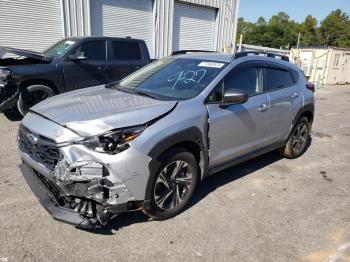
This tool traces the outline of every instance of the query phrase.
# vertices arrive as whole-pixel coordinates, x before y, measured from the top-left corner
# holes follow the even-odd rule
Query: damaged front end
[[[0,112],[2,112],[9,108],[11,108],[16,102],[19,95],[19,89],[17,85],[11,80],[11,76],[12,72],[10,69],[6,68],[0,67]]]
[[[81,145],[64,145],[59,147],[44,137],[36,136],[21,125],[18,138],[20,151],[23,162],[20,167],[25,178],[33,191],[47,211],[52,214],[55,219],[78,226],[88,228],[98,227],[105,224],[113,217],[123,212],[141,209],[142,201],[136,201],[131,193],[123,182],[116,176],[112,174],[111,166],[108,162],[104,163],[98,159],[88,155],[89,152]]]
[[[8,109],[14,106],[17,101],[20,92],[18,84],[15,79],[19,76],[13,76],[14,72],[12,71],[17,67],[30,65],[43,64],[47,64],[51,62],[52,58],[36,52],[0,46],[0,112],[3,112]]]

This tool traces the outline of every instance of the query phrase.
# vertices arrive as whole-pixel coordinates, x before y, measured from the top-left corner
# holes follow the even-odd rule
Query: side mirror
[[[82,55],[78,56],[74,55],[69,55],[69,59],[72,61],[76,61],[76,62],[85,60],[88,58]]]
[[[224,108],[230,105],[236,104],[240,104],[244,103],[248,100],[249,96],[247,93],[241,90],[235,89],[227,89],[224,94],[223,97],[222,101],[220,105],[221,108]]]

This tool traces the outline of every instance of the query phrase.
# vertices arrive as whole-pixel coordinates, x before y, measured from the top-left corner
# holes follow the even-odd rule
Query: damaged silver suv
[[[306,82],[301,71],[283,58],[268,53],[263,56],[240,52],[236,56],[214,53],[193,53],[177,55],[156,61],[134,73],[116,84],[75,91],[50,98],[32,107],[21,123],[18,140],[22,163],[20,168],[27,182],[44,207],[56,219],[81,227],[97,227],[105,224],[113,217],[123,212],[141,210],[154,219],[162,220],[175,216],[185,209],[199,183],[204,177],[261,154],[278,149],[281,154],[289,158],[295,158],[303,154],[307,147],[314,111],[313,86]]]

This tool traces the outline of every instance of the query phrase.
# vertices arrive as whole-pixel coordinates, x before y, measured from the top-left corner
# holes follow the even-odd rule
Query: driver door
[[[259,62],[248,62],[237,66],[226,75],[219,86],[216,87],[208,99],[207,108],[209,116],[209,122],[210,160],[209,162],[210,168],[216,167],[255,151],[262,147],[266,146],[266,131],[269,118],[269,110],[270,108],[268,95],[263,91],[263,65]],[[219,106],[224,91],[231,88],[243,90],[249,94],[249,100],[242,104],[234,104],[223,108]]]
[[[65,60],[64,67],[64,74],[66,90],[68,91],[88,87],[104,84],[110,82],[111,76],[111,63],[108,59],[107,44],[107,40],[93,40],[91,41],[87,41],[83,43],[74,50],[72,54],[77,57],[82,57],[85,59],[72,60],[68,58]]]

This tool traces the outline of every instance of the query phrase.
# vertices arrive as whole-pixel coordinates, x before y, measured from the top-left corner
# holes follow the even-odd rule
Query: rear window
[[[266,82],[267,88],[269,91],[281,88],[295,84],[294,83],[294,81],[290,72],[291,71],[281,69],[273,68],[267,68],[266,71]]]
[[[142,56],[139,44],[136,42],[117,41],[113,41],[112,43],[113,51],[113,59],[116,60],[141,60]]]

